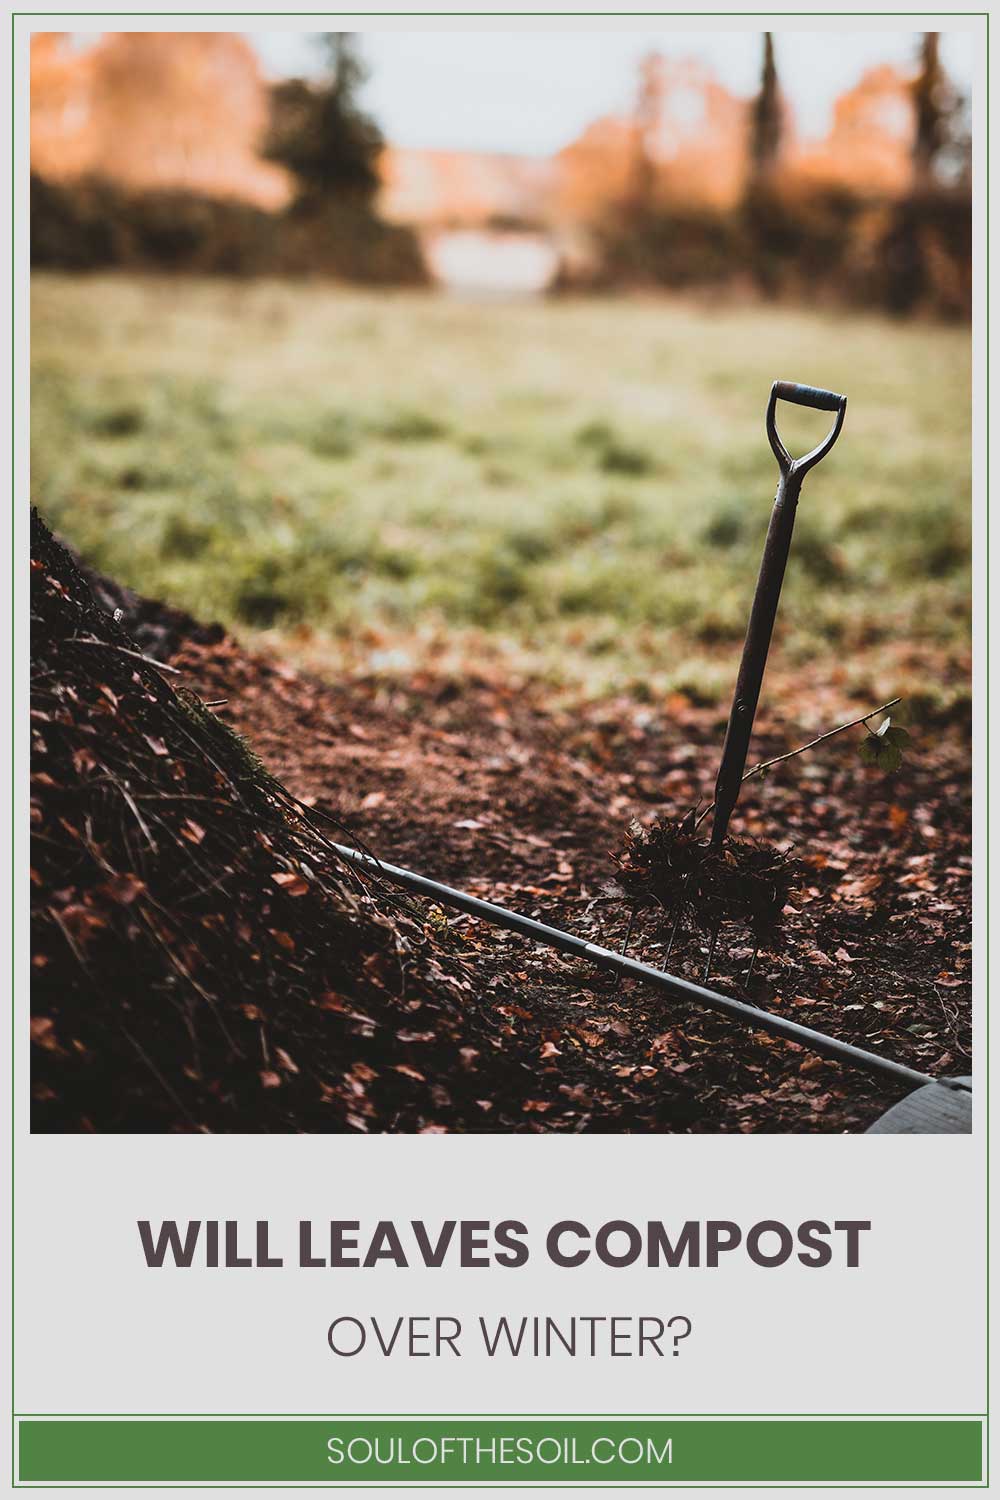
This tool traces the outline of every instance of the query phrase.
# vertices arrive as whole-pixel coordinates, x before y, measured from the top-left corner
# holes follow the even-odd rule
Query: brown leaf
[[[30,1019],[30,1036],[32,1041],[49,1051],[62,1051],[55,1033],[54,1021],[48,1017],[35,1016]]]
[[[147,888],[146,882],[130,871],[113,876],[99,888],[113,900],[127,906],[132,904]]]

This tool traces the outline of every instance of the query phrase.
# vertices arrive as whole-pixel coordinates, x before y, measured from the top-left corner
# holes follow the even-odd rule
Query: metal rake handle
[[[766,429],[769,442],[784,477],[793,472],[802,476],[814,466],[830,451],[842,429],[847,405],[846,396],[830,391],[788,381],[775,381],[772,386],[766,414]],[[779,399],[801,406],[835,413],[834,422],[826,439],[805,455],[793,460],[778,435],[776,424],[776,406]]]

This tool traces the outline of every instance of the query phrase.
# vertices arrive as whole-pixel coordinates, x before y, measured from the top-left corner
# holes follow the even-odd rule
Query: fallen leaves
[[[36,951],[36,1052],[47,1071],[36,1078],[35,1107],[41,1128],[483,1131],[858,1130],[890,1100],[867,1080],[770,1036],[651,994],[508,934],[394,893],[384,906],[337,875],[326,855],[289,846],[287,829],[258,816],[244,838],[226,843],[236,801],[223,778],[167,728],[136,664],[93,649],[87,661],[52,657],[59,694],[38,690],[33,721]],[[717,710],[676,694],[672,708],[620,698],[566,710],[501,674],[470,671],[458,686],[427,673],[395,684],[359,678],[332,684],[281,669],[221,639],[184,648],[185,679],[214,701],[307,805],[339,817],[378,813],[357,830],[379,853],[614,947],[621,944],[628,910],[607,892],[607,852],[630,811],[647,827],[669,798],[684,807],[710,795],[721,723]],[[757,959],[750,999],[921,1067],[966,1070],[968,1039],[968,805],[964,739],[948,730],[926,738],[889,797],[884,779],[818,756],[807,780],[786,773],[747,788],[736,819],[762,839],[787,836],[811,883],[783,908],[783,938]],[[739,997],[754,944],[724,928],[712,980]],[[681,927],[670,966],[699,979],[706,957],[705,935]],[[652,908],[632,933],[633,952],[662,962],[665,918]],[[133,813],[107,776],[111,764],[161,847],[151,852]],[[788,736],[759,718],[760,753],[779,753]],[[119,1032],[123,1021],[176,1095],[172,1098]],[[211,757],[226,767],[241,753],[223,740]],[[87,1092],[101,1069],[115,1087]],[[138,755],[151,786],[130,777]],[[69,609],[72,588],[53,593]]]
[[[30,1021],[30,1035],[32,1042],[50,1051],[62,1051],[56,1035],[54,1023],[51,1017],[41,1016],[33,1016]]]
[[[841,883],[838,889],[833,893],[835,899],[857,899],[867,897],[873,892],[880,889],[884,882],[884,876],[880,873],[866,874]]]

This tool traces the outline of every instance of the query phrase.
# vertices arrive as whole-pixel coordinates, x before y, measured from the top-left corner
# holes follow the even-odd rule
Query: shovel
[[[766,434],[778,463],[780,475],[761,562],[716,784],[711,846],[720,848],[726,837],[729,821],[738,799],[790,545],[799,495],[805,475],[827,455],[839,436],[844,420],[848,398],[834,392],[785,381],[773,382],[766,414]],[[833,424],[825,440],[801,458],[792,459],[776,431],[776,407],[779,399],[801,406],[835,413]]]

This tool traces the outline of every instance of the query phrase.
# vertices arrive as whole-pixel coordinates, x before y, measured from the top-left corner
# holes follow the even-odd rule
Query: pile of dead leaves
[[[32,526],[31,593],[33,1127],[44,1131],[445,1129],[474,1107],[475,1084],[462,1056],[469,983],[460,962],[441,952],[424,920],[338,862],[320,820],[271,778],[246,744],[194,696],[174,689],[113,618],[98,606],[71,558],[34,515]]]
[[[616,886],[632,906],[659,907],[670,921],[686,920],[691,926],[715,932],[723,921],[740,924],[758,947],[774,941],[800,869],[786,850],[760,840],[742,840],[729,836],[719,848],[699,836],[693,813],[681,819],[660,818],[645,826],[634,819],[628,825],[621,852],[613,857],[618,868]]]

